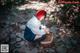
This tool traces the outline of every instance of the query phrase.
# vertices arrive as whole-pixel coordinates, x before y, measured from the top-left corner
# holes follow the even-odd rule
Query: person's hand
[[[49,31],[49,28],[44,28],[44,30],[47,34],[51,33]]]
[[[41,27],[48,35],[49,33],[49,28],[45,27],[47,26],[41,25]]]

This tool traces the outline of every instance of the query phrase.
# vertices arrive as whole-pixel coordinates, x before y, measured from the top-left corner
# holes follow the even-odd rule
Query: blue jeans
[[[41,38],[34,40],[36,35],[27,27],[26,28],[24,32],[24,38],[30,42],[39,42],[45,39],[46,36],[44,34]]]
[[[26,28],[24,32],[24,38],[30,42],[33,42],[36,35],[26,26]]]

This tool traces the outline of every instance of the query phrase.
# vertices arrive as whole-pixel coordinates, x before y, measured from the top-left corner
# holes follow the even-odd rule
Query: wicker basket
[[[45,40],[41,41],[40,44],[41,42],[41,47],[45,48],[52,47],[53,43],[53,33],[49,33],[51,34],[47,34]]]

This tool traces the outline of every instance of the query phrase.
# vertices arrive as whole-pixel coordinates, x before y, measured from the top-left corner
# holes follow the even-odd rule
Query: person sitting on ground
[[[34,42],[38,40],[39,41],[41,41],[45,39],[45,36],[48,32],[49,34],[49,29],[44,25],[41,24],[41,21],[44,20],[44,19],[46,15],[46,11],[42,10],[40,10],[34,15],[33,16],[27,23],[26,26],[24,33],[24,37],[27,41],[31,42],[35,43]]]

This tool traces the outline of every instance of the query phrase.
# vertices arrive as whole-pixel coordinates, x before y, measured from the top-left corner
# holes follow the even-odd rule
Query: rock
[[[56,48],[57,53],[66,53],[67,52],[66,48],[59,46]]]
[[[25,30],[26,26],[24,25],[22,25],[21,24],[20,29]]]

